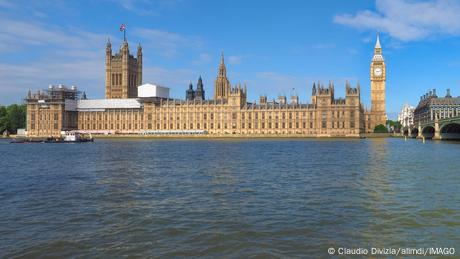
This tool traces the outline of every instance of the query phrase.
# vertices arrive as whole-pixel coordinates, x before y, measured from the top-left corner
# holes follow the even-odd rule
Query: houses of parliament
[[[212,99],[207,99],[201,76],[194,89],[192,82],[185,91],[185,99],[176,99],[169,97],[169,88],[148,84],[142,85],[142,47],[138,45],[136,56],[131,54],[126,40],[122,42],[119,52],[113,55],[110,40],[106,44],[105,73],[105,99],[89,99],[84,92],[79,92],[75,86],[67,87],[63,85],[50,85],[47,89],[33,93],[29,91],[26,98],[27,108],[27,135],[31,137],[59,137],[67,131],[110,135],[114,134],[127,135],[135,134],[144,135],[184,135],[197,134],[211,136],[267,136],[344,137],[359,137],[364,133],[373,132],[375,126],[386,122],[385,95],[386,68],[378,36],[370,66],[371,96],[371,107],[368,111],[361,102],[361,91],[359,83],[352,87],[347,81],[344,99],[335,97],[335,85],[331,82],[325,86],[319,82],[312,83],[310,103],[300,103],[298,96],[279,96],[277,100],[267,100],[267,96],[260,96],[259,102],[247,102],[247,85],[232,84],[227,76],[227,70],[223,53],[220,59]]]

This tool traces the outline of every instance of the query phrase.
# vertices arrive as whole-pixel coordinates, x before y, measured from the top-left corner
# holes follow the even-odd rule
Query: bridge
[[[415,138],[427,139],[450,140],[460,140],[460,116],[442,119],[437,118],[433,121],[431,121],[424,123],[419,123],[418,125],[414,125],[405,129],[402,133],[406,136],[409,136]]]

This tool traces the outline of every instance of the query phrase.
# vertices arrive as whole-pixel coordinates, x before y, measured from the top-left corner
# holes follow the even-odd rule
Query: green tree
[[[0,134],[2,134],[7,127],[7,110],[5,106],[0,106]]]
[[[21,105],[13,104],[11,105],[6,107],[1,105],[0,110],[0,133],[2,133],[6,130],[11,133],[16,133],[18,128],[23,128],[25,127],[26,117],[26,105]]]
[[[374,129],[374,133],[388,133],[387,127],[385,125],[381,124],[377,125]]]

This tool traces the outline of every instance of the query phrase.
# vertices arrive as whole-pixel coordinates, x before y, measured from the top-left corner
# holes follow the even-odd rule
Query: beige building
[[[378,124],[386,125],[387,116],[386,115],[386,84],[385,86],[386,78],[386,67],[382,53],[382,49],[380,43],[378,35],[376,43],[374,50],[374,55],[372,59],[370,75],[371,81],[371,103],[370,120],[370,124],[368,127],[369,131],[373,130]]]
[[[239,135],[244,136],[294,136],[317,137],[359,137],[362,133],[369,132],[377,125],[385,122],[385,64],[382,57],[380,44],[378,38],[371,65],[371,91],[372,107],[370,112],[365,111],[361,102],[359,83],[354,88],[347,82],[345,87],[346,93],[344,98],[336,98],[332,81],[326,86],[320,83],[313,83],[310,103],[301,103],[297,96],[291,96],[289,103],[286,96],[280,96],[277,101],[267,101],[266,96],[261,96],[259,103],[247,102],[247,87],[239,84],[232,86],[227,76],[225,62],[222,54],[214,87],[214,100],[205,100],[202,80],[200,76],[195,92],[191,84],[185,100],[174,99],[157,96],[145,96],[137,98],[137,88],[142,82],[142,49],[138,47],[137,59],[129,55],[128,42],[123,42],[120,53],[112,57],[110,41],[107,45],[106,72],[106,99],[89,100],[79,95],[75,88],[51,87],[44,93],[34,95],[30,94],[27,99],[28,107],[27,127],[29,136],[48,136],[59,137],[63,131],[72,130],[95,134],[149,134],[153,135],[168,134],[203,134],[211,136]]]
[[[136,88],[142,84],[142,49],[139,43],[137,50],[137,58],[130,54],[128,43],[125,39],[122,44],[118,54],[112,55],[112,47],[109,39],[106,46],[106,78],[105,95],[106,99],[117,98],[135,98],[138,96]]]

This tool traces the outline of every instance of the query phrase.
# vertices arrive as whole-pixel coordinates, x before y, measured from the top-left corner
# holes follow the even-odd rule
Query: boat
[[[63,142],[71,143],[72,142],[93,142],[94,140],[91,134],[91,132],[87,138],[84,134],[83,134],[73,131],[66,131],[64,135]]]
[[[15,144],[30,143],[77,143],[90,142],[94,142],[94,140],[91,134],[88,135],[90,136],[73,131],[64,131],[66,132],[62,132],[62,137],[54,138],[55,137],[41,138],[16,138],[9,142]]]

